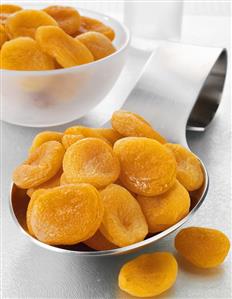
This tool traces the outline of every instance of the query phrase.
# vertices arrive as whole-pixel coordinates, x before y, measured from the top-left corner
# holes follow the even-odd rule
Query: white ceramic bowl
[[[19,71],[1,70],[2,84],[1,88],[2,104],[2,119],[7,122],[19,125],[37,127],[44,127],[57,125],[66,123],[81,117],[101,102],[114,85],[120,74],[123,68],[129,43],[129,33],[126,27],[118,21],[110,17],[97,13],[86,10],[79,10],[82,15],[88,16],[99,20],[112,27],[116,34],[115,40],[113,42],[118,51],[109,56],[100,60],[87,64],[70,68],[45,71]]]

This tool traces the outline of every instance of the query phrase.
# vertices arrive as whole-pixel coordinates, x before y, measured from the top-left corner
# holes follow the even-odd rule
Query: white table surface
[[[193,268],[177,255],[173,247],[173,240],[174,234],[148,248],[134,254],[102,258],[80,258],[70,255],[66,256],[58,253],[54,253],[38,247],[30,242],[17,228],[10,215],[8,205],[11,174],[15,166],[25,158],[27,149],[33,137],[39,130],[35,129],[19,127],[2,122],[2,163],[1,167],[2,173],[2,207],[1,211],[2,223],[2,298],[40,298],[115,299],[128,299],[132,297],[119,290],[117,283],[118,272],[123,263],[142,252],[163,251],[171,251],[176,255],[179,265],[179,272],[177,281],[174,287],[157,298],[231,298],[231,260],[229,256],[221,267],[207,271]],[[207,226],[217,228],[223,231],[231,238],[231,185],[230,181],[231,173],[230,165],[231,161],[231,117],[230,94],[231,78],[229,73],[227,80],[222,102],[215,119],[205,133],[187,133],[189,145],[192,149],[204,162],[209,172],[210,178],[210,189],[204,204],[187,225]],[[182,40],[191,43],[216,46],[230,46],[229,32],[230,22],[229,18],[215,17],[184,17]],[[112,99],[117,96],[119,102],[127,93],[126,87],[132,84],[148,55],[131,50],[131,54],[121,78],[101,107],[106,107],[102,114],[107,120],[108,114],[107,109],[112,106]],[[101,124],[102,119],[97,122],[97,126]],[[85,120],[92,121],[91,116]]]

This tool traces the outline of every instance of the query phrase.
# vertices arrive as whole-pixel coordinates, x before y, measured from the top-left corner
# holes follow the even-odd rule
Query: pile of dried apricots
[[[64,132],[46,131],[40,133],[35,137],[29,150],[28,158],[14,170],[13,181],[20,189],[27,189],[27,194],[30,198],[27,210],[27,225],[29,233],[42,242],[52,245],[70,245],[82,242],[89,247],[96,250],[107,250],[130,245],[143,240],[147,235],[161,232],[178,222],[188,214],[190,207],[190,192],[197,190],[204,184],[204,176],[199,159],[191,152],[179,144],[168,143],[165,138],[152,128],[150,124],[139,115],[131,112],[120,110],[113,113],[111,121],[113,128],[93,128],[78,126],[67,128]],[[170,288],[176,280],[178,269],[177,263],[173,255],[167,252],[157,252],[152,254],[144,254],[125,264],[120,270],[118,283],[120,288],[132,295],[140,297],[155,296]],[[209,268],[214,267],[222,263],[227,255],[230,247],[230,243],[227,237],[221,232],[214,229],[194,227],[190,227],[180,231],[177,235],[175,241],[175,248],[189,261],[200,268]]]
[[[0,4],[0,48],[1,62],[0,66],[2,69],[15,70],[51,70],[61,68],[66,68],[84,64],[101,59],[115,52],[116,50],[112,42],[115,36],[114,30],[110,27],[95,19],[85,16],[81,16],[75,8],[62,6],[50,6],[42,10],[24,10],[21,6],[6,4]]]

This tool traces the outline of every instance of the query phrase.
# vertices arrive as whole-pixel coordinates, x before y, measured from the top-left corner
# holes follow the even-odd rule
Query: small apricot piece
[[[201,163],[197,157],[196,155],[195,155],[180,144],[174,144],[168,143],[164,146],[171,150],[174,155],[177,162],[177,178],[182,185],[189,191],[193,191],[199,189],[202,185],[204,181],[204,175],[202,170]]]
[[[42,11],[36,10],[20,10],[7,18],[5,25],[6,26],[6,30],[11,39],[18,37],[26,36],[29,37],[34,38],[35,34],[37,28],[41,26],[47,26],[49,25],[54,26],[58,26],[57,22],[50,16],[46,13]]]
[[[70,127],[65,130],[64,134],[79,135],[83,135],[85,137],[90,137],[101,138],[103,137],[101,133],[96,130],[95,128],[91,128],[83,126],[72,126],[74,127]]]
[[[15,39],[5,42],[1,49],[1,53],[2,67],[3,69],[14,70],[30,70],[34,71],[39,70],[51,70],[55,68],[54,62],[53,58],[42,52],[37,42],[29,37],[20,37]]]
[[[100,139],[94,138],[86,138],[76,142],[68,148],[64,156],[63,163],[63,168],[65,176],[68,182],[73,183],[89,183],[93,185],[98,188],[104,187],[113,182],[118,178],[120,171],[120,167],[118,159],[114,154],[112,148],[104,141]]]
[[[154,139],[160,142],[161,143],[166,143],[166,139],[153,129],[150,124],[137,114],[130,112],[121,110],[113,112],[112,119],[111,118],[112,127],[122,135],[126,137],[128,136],[135,137],[145,137]]]
[[[5,30],[4,26],[0,24],[0,50],[2,46],[8,39],[8,37],[5,31]]]
[[[154,233],[160,232],[170,227],[175,224],[187,215],[189,211],[190,205],[190,197],[188,191],[177,181],[168,191],[163,194],[152,197],[137,196],[137,199],[144,214],[148,224],[149,232]]]
[[[35,150],[37,148],[44,143],[48,141],[56,141],[60,142],[62,141],[63,133],[55,131],[43,131],[39,133],[38,133],[33,140],[32,144],[29,150],[29,152],[31,152]]]
[[[143,137],[127,137],[119,140],[114,144],[113,150],[119,159],[121,168],[120,177],[120,181],[131,191],[144,196],[155,196],[164,193],[170,189],[175,182],[176,178],[176,162],[174,157],[170,151],[156,140]]]
[[[16,168],[13,173],[13,180],[16,185],[20,188],[25,189],[33,188],[38,186],[45,182],[54,177],[61,167],[64,153],[64,149],[61,143],[54,141],[49,141],[44,143],[39,147],[29,154],[28,159],[22,164],[17,167]]]
[[[115,47],[113,45],[109,39],[104,35],[101,33],[91,31],[93,32],[88,32],[81,34],[76,37],[76,39],[83,43],[90,51],[92,54],[95,60],[98,60],[105,57],[110,55],[116,51]]]
[[[67,34],[60,28],[55,26],[43,26],[38,28],[36,32],[36,39],[44,52],[55,58],[60,65],[65,68],[92,62],[94,60],[93,56],[86,46],[80,42],[71,37]]]
[[[90,31],[93,31],[98,32],[103,34],[112,41],[115,37],[115,34],[112,28],[108,26],[107,26],[98,20],[89,17],[83,16],[81,16],[80,23],[80,27],[76,34],[77,35]]]
[[[50,6],[42,10],[44,11],[56,20],[58,24],[67,34],[71,35],[73,34],[79,29],[80,25],[80,16],[79,12],[75,9],[71,7],[59,6]]]
[[[101,226],[100,227],[100,232],[112,243],[120,247],[127,246],[143,240],[148,232],[148,227],[145,218],[139,205],[135,198],[124,188],[120,186],[115,184],[111,184],[104,189],[100,193],[103,202],[104,208],[104,214]]]
[[[119,273],[118,282],[120,289],[134,296],[141,297],[149,297],[158,295],[164,292],[173,286],[175,282],[177,277],[178,267],[177,263],[173,255],[167,252],[154,252],[156,253],[143,254],[132,260],[123,265]]]
[[[99,229],[92,237],[84,242],[87,246],[93,249],[100,251],[105,250],[109,250],[117,248],[117,246],[112,243],[105,238],[100,231]]]
[[[183,257],[196,266],[202,268],[211,268],[215,267],[219,265],[223,262],[227,255],[229,251],[230,247],[230,242],[226,235],[220,231],[215,229],[200,227],[189,227],[184,229],[183,229],[176,235],[175,242],[175,246],[177,250]]]
[[[62,143],[65,149],[67,150],[68,146],[69,147],[77,141],[78,141],[84,138],[84,136],[79,134],[79,135],[70,134],[66,134],[64,135],[63,135],[62,139]]]
[[[56,175],[47,181],[37,187],[33,188],[29,188],[27,191],[27,194],[30,198],[34,192],[39,189],[47,189],[59,186],[60,184],[60,178],[62,173],[61,169]]]
[[[94,128],[95,132],[96,132],[101,135],[113,145],[116,141],[122,138],[123,136],[121,135],[115,130],[111,128]]]
[[[5,24],[6,20],[9,16],[17,11],[22,10],[22,7],[18,6],[19,5],[5,4],[0,4],[0,24]]]
[[[33,193],[28,209],[27,218],[27,223],[37,239],[47,244],[56,245],[69,245],[78,243],[86,240],[93,236],[100,226],[104,210],[103,209],[103,205],[98,191],[92,186],[88,184],[81,184],[77,185],[67,185],[44,190],[43,188]],[[39,195],[36,194],[40,191]]]

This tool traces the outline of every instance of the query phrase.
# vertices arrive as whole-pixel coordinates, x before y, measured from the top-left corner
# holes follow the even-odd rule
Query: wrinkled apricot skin
[[[113,150],[119,159],[121,168],[120,179],[124,186],[134,193],[150,197],[164,193],[170,189],[175,182],[176,176],[176,162],[173,156],[166,147],[155,140],[142,137],[129,137],[118,140],[114,145]]]
[[[93,249],[100,251],[105,250],[109,250],[117,248],[117,246],[113,244],[104,237],[100,231],[99,229],[92,237],[84,242],[87,246]]]
[[[29,152],[31,152],[35,150],[37,148],[44,143],[48,141],[56,141],[60,142],[62,141],[63,133],[54,131],[43,131],[39,133],[38,133],[33,140],[32,144],[29,150]]]
[[[84,136],[83,135],[79,135],[65,134],[62,138],[62,143],[65,149],[67,150],[68,146],[69,147],[77,141],[78,141],[84,138]]]
[[[64,173],[66,178],[69,183],[89,183],[93,185],[98,188],[104,187],[113,182],[118,178],[120,171],[120,167],[118,159],[114,154],[112,148],[104,141],[100,139],[94,138],[86,138],[76,142],[67,149],[63,161],[63,167]]]
[[[38,28],[36,32],[36,39],[40,46],[42,50],[57,60],[58,63],[64,68],[66,68],[78,65],[89,63],[94,60],[93,56],[86,46],[80,42],[74,39],[64,32],[61,28],[54,26],[43,26]]]
[[[180,144],[175,144],[167,143],[165,146],[170,150],[171,150],[174,155],[177,162],[177,178],[180,182],[188,191],[192,191],[196,190],[200,188],[204,182],[204,175],[202,170],[201,163],[197,157],[196,155],[195,155]]]
[[[226,257],[229,251],[230,247],[230,242],[226,235],[218,230],[214,229],[199,227],[189,227],[184,229],[183,229],[176,235],[175,242],[175,246],[178,252],[187,260],[191,263],[198,267],[203,268],[211,268],[216,267],[222,263]]]
[[[0,50],[2,46],[8,39],[8,37],[3,26],[3,25],[0,24]]]
[[[63,173],[60,178],[60,185],[65,185],[69,184],[67,181],[67,180],[64,173]]]
[[[77,36],[76,39],[78,40],[86,46],[92,54],[94,58],[94,60],[98,60],[110,55],[116,51],[115,47],[113,45],[109,39],[104,35],[98,32],[87,32]]]
[[[25,189],[33,188],[38,186],[52,178],[59,171],[61,167],[64,154],[64,149],[61,143],[54,141],[49,141],[44,143],[34,151],[30,153],[28,159],[22,164],[17,167],[16,168],[13,173],[13,180],[16,185],[20,188]]]
[[[113,145],[116,141],[122,138],[123,136],[121,135],[115,130],[111,128],[94,128],[94,131],[101,135]]]
[[[104,140],[107,141],[106,137],[105,139],[102,133],[98,131],[98,129],[86,127],[84,126],[72,126],[74,127],[70,127],[65,130],[65,134],[70,135],[83,135],[85,137],[90,137],[99,138]]]
[[[120,186],[115,184],[111,184],[104,189],[100,192],[104,207],[104,213],[102,223],[100,227],[100,231],[104,236],[108,240],[112,243],[120,247],[127,246],[143,240],[148,232],[148,227],[144,216],[139,205],[134,197],[124,188]]]
[[[35,188],[31,188],[27,190],[27,194],[30,198],[34,192],[39,189],[47,189],[60,186],[60,178],[62,173],[61,169],[56,175],[47,181]]]
[[[80,23],[80,27],[76,34],[77,35],[90,31],[95,31],[103,34],[112,41],[115,37],[115,34],[112,28],[95,19],[88,17],[84,16],[81,16]]]
[[[153,129],[149,123],[143,119],[140,115],[130,112],[122,110],[119,110],[114,112],[111,120],[112,126],[117,132],[126,137],[145,137],[154,139],[158,141],[163,144],[164,143],[166,143],[166,139]]]
[[[49,25],[54,26],[58,26],[57,22],[50,16],[46,13],[42,11],[36,10],[21,10],[8,17],[5,24],[7,33],[12,39],[17,37],[21,37],[24,36],[34,38],[35,36],[36,29],[41,26],[47,26]]]
[[[164,292],[173,286],[175,282],[177,277],[178,267],[177,263],[173,255],[167,252],[156,252],[151,254],[143,254],[136,258],[124,264],[119,273],[118,282],[120,289],[134,296],[141,297],[149,297],[158,295]]]
[[[17,11],[22,10],[22,7],[18,6],[19,5],[5,4],[1,4],[0,7],[0,24],[5,24],[6,20],[9,16]]]
[[[68,34],[71,35],[73,34],[79,29],[80,25],[80,16],[79,12],[75,9],[71,7],[57,6],[50,6],[42,10],[44,11],[57,21],[58,25]]]
[[[93,236],[100,226],[103,214],[103,207],[99,193],[94,187],[88,184],[80,184],[78,185],[70,185],[62,186],[41,191],[41,189],[33,193],[31,201],[29,203],[27,218],[27,223],[37,239],[47,244],[54,245],[69,245],[78,243],[86,240]],[[39,195],[36,194],[40,191]]]
[[[37,42],[29,37],[21,37],[5,42],[1,49],[1,64],[3,69],[12,70],[19,70],[23,71],[30,70],[34,71],[39,70],[51,70],[55,68],[54,61],[51,57],[41,51]]]
[[[165,193],[154,197],[150,197],[138,196],[137,199],[144,214],[148,224],[149,232],[151,233],[155,233],[163,231],[168,228],[175,224],[187,215],[189,211],[190,205],[190,197],[186,189],[177,181],[176,181],[174,185]]]

